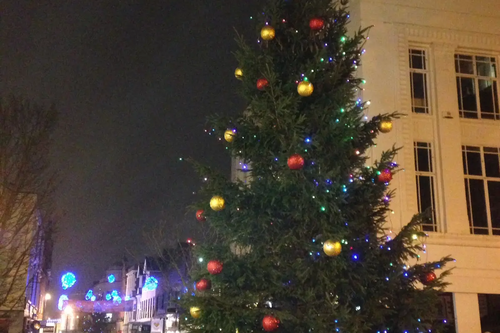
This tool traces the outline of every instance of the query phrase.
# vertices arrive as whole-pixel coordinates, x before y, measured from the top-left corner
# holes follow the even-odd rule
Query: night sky
[[[221,0],[200,1],[142,0],[4,0],[0,4],[0,94],[19,93],[43,103],[55,102],[61,114],[53,155],[53,165],[60,173],[60,185],[55,196],[55,202],[60,213],[53,262],[53,290],[57,293],[61,271],[73,271],[77,276],[79,289],[87,289],[92,281],[101,277],[106,267],[127,254],[130,258],[146,254],[149,250],[143,239],[143,230],[149,230],[163,217],[171,226],[180,225],[182,239],[191,236],[197,224],[193,214],[186,215],[186,206],[194,199],[193,192],[199,188],[199,181],[189,165],[178,161],[179,157],[192,156],[229,174],[230,161],[221,145],[203,132],[206,116],[215,112],[231,114],[242,110],[244,106],[236,91],[238,82],[232,75],[237,64],[231,53],[236,48],[233,26],[253,41],[255,29],[249,17],[257,12],[263,1]],[[173,227],[171,238],[178,236]]]

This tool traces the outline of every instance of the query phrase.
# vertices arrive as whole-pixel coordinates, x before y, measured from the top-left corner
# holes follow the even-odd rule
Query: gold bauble
[[[275,29],[272,27],[268,25],[265,25],[261,30],[261,35],[262,39],[266,41],[271,40],[275,38]]]
[[[192,317],[196,319],[200,317],[201,315],[201,309],[198,307],[190,307],[190,313]]]
[[[220,211],[224,209],[225,207],[225,200],[220,196],[215,196],[211,198],[210,203],[210,207],[215,211]]]
[[[324,243],[323,248],[323,249],[326,255],[331,257],[339,255],[341,252],[342,247],[340,242],[337,242],[333,240],[328,240]]]
[[[242,80],[243,76],[243,72],[241,68],[236,68],[235,73],[234,72],[235,77],[239,80]]]
[[[224,139],[228,142],[230,143],[231,142],[234,140],[235,134],[236,133],[232,132],[234,131],[229,129],[225,131],[224,135]]]
[[[300,96],[306,97],[310,96],[313,92],[314,88],[313,84],[308,81],[301,81],[298,85],[297,87],[297,91]]]
[[[380,132],[384,133],[388,133],[392,130],[393,126],[393,124],[391,120],[382,120],[379,125],[379,128]]]

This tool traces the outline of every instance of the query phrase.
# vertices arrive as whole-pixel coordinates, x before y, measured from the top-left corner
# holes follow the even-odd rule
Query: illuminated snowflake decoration
[[[63,294],[63,295],[60,296],[58,300],[58,308],[61,312],[63,310],[64,302],[64,301],[68,301],[69,300],[68,296]]]
[[[89,299],[93,302],[96,301],[96,296],[95,295],[91,296],[91,299]]]
[[[69,272],[62,275],[61,280],[63,290],[66,290],[70,288],[75,285],[76,281],[76,277],[73,273]]]
[[[158,280],[154,277],[151,276],[146,279],[143,289],[146,290],[151,291],[155,290],[158,286]]]
[[[107,293],[109,294],[106,294],[105,298],[107,299],[105,300],[109,300],[108,301],[112,299],[112,298],[111,294]]]
[[[89,290],[88,291],[85,296],[85,300],[91,300],[91,299],[93,295],[93,291],[91,289]]]
[[[113,274],[109,274],[107,278],[109,283],[114,283],[116,280],[115,276]]]
[[[116,304],[121,304],[122,302],[122,298],[120,296],[117,296],[113,297],[113,303]]]
[[[118,295],[118,291],[117,290],[113,290],[111,294],[112,297],[117,297]]]

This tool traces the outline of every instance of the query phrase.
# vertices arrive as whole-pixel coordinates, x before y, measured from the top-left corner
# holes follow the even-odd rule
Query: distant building
[[[180,298],[181,294],[187,292],[187,287],[183,284],[183,279],[187,277],[187,265],[190,253],[189,248],[193,245],[186,243],[182,243],[179,248],[173,250],[172,253],[176,253],[176,259],[168,258],[166,254],[164,258],[145,258],[141,264],[131,267],[127,272],[125,298],[135,301],[132,311],[125,312],[124,321],[124,333],[137,333],[141,332],[156,333],[179,332],[179,317],[180,309],[175,303]]]
[[[35,196],[30,196],[28,203],[20,206],[27,212],[33,211],[31,217],[24,212],[17,214],[12,214],[12,227],[21,229],[14,233],[10,231],[0,234],[0,244],[12,244],[12,246],[3,247],[0,255],[4,261],[7,257],[9,263],[16,262],[11,270],[13,274],[2,279],[2,285],[0,292],[3,306],[0,306],[0,333],[21,333],[34,331],[34,324],[42,320],[45,303],[45,296],[50,280],[51,259],[52,253],[52,221],[43,221],[38,210],[32,208],[35,202],[30,199]],[[27,220],[20,223],[15,218]],[[6,263],[2,263],[2,268],[7,267]]]

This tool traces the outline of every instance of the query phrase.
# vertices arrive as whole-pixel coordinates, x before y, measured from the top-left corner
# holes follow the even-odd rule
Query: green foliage
[[[418,280],[421,276],[445,265],[449,257],[433,263],[416,264],[421,247],[417,238],[426,236],[418,230],[426,215],[418,215],[393,239],[388,238],[384,227],[389,209],[383,198],[393,196],[384,183],[377,181],[377,173],[386,169],[396,172],[397,165],[392,162],[398,149],[387,150],[372,167],[367,167],[364,153],[373,146],[381,120],[398,118],[399,114],[384,114],[364,122],[364,104],[356,98],[363,80],[356,76],[366,32],[361,30],[352,36],[347,35],[348,12],[343,5],[329,0],[287,1],[270,0],[263,14],[257,18],[257,32],[267,23],[276,29],[276,39],[251,47],[239,36],[236,57],[243,71],[242,94],[248,103],[248,109],[235,119],[216,115],[211,118],[212,132],[221,138],[227,128],[236,129],[236,138],[226,146],[233,156],[250,165],[252,180],[232,182],[208,167],[195,163],[195,168],[206,181],[201,192],[202,200],[192,207],[205,210],[209,237],[194,248],[194,265],[191,275],[195,281],[203,277],[212,279],[212,290],[186,294],[182,301],[184,308],[201,307],[201,318],[195,319],[187,315],[180,321],[188,332],[249,332],[262,330],[261,319],[270,313],[279,319],[281,332],[358,332],[416,332],[431,328],[435,319],[439,293],[447,285],[443,280],[445,273],[424,288]],[[322,251],[322,242],[330,239],[342,242],[343,250],[338,257],[327,257]],[[287,165],[287,157],[297,153],[304,157],[306,164],[302,170],[292,172]],[[314,93],[305,99],[297,94],[297,82],[306,78],[314,85]],[[222,274],[210,277],[205,264],[214,258],[224,263]],[[223,211],[213,212],[208,203],[213,194],[224,197],[227,205]],[[322,17],[326,24],[320,32],[312,32],[308,25],[312,17]],[[255,84],[259,78],[266,78],[270,85],[263,91],[257,90]]]

